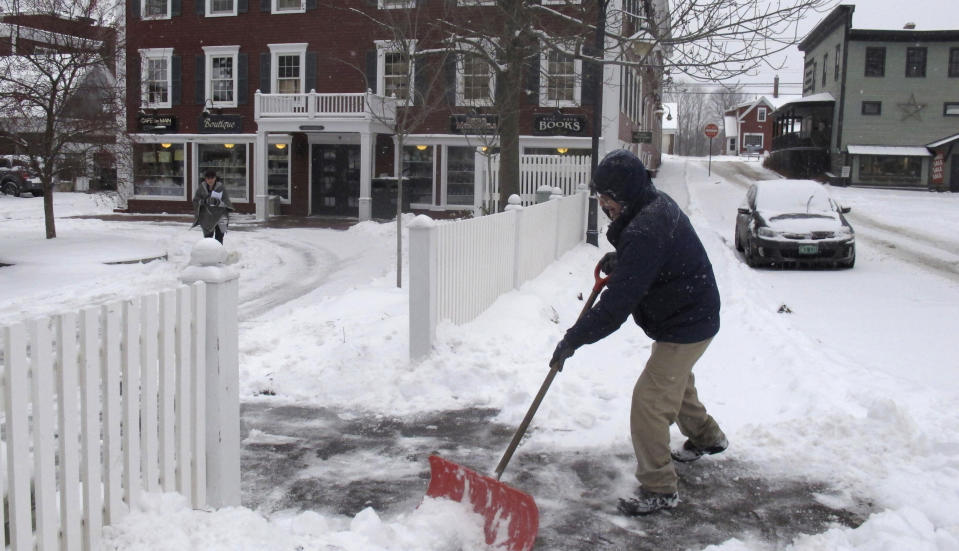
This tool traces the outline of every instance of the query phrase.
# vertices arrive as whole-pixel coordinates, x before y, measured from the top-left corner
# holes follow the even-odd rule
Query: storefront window
[[[289,201],[290,195],[289,144],[283,143],[271,144],[268,149],[268,194],[281,197],[285,201]]]
[[[173,197],[185,198],[184,173],[184,143],[164,143],[162,144],[135,144],[134,149],[134,195],[139,196]]]
[[[418,146],[407,146],[403,148],[403,170],[404,178],[408,179],[407,189],[410,196],[410,203],[414,205],[419,204],[429,205],[433,204],[433,147],[420,145]]]
[[[470,206],[474,204],[475,161],[476,147],[448,147],[447,170],[447,204]]]
[[[860,159],[860,179],[864,181],[902,185],[920,185],[922,166],[922,157],[864,155],[862,155]]]
[[[216,144],[197,144],[197,151],[199,176],[211,169],[215,171],[224,184],[233,202],[248,202],[248,189],[247,144],[218,143]]]

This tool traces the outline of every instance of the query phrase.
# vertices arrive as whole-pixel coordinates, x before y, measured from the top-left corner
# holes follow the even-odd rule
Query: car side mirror
[[[840,212],[844,214],[851,212],[851,207],[845,207],[845,206],[840,208]]]
[[[751,212],[749,208],[745,207],[739,207],[737,212],[740,214],[747,215],[751,214]]]

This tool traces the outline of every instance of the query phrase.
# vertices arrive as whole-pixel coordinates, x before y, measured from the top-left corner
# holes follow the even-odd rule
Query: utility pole
[[[591,179],[599,162],[598,157],[599,153],[598,146],[599,137],[602,131],[603,73],[603,63],[595,62],[596,66],[593,72],[593,123],[591,143],[590,188],[589,192],[587,221],[586,242],[591,245],[598,246],[598,229],[597,225],[598,209],[596,194]],[[606,15],[608,0],[598,0],[597,5],[598,11],[594,45],[596,50],[594,54],[600,59],[604,59],[605,47],[605,35]]]

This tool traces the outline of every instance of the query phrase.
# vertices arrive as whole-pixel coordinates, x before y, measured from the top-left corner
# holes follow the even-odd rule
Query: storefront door
[[[358,205],[360,182],[360,145],[339,145],[313,144],[312,149],[312,169],[311,180],[312,202],[311,214],[321,214],[357,217],[359,214]]]

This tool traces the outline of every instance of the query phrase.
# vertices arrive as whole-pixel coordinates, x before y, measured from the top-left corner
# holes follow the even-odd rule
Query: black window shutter
[[[195,10],[198,15],[203,16],[205,15],[205,10],[206,0],[194,0],[195,4]]]
[[[541,74],[540,73],[540,52],[536,51],[528,60],[526,66],[526,78],[525,87],[527,91],[527,97],[529,102],[535,105],[539,103]]]
[[[181,15],[182,11],[182,0],[171,0],[171,16],[175,17]]]
[[[271,0],[260,0],[260,10],[263,12],[270,12],[271,10]]]
[[[141,0],[129,0],[129,4],[130,8],[129,12],[132,19],[137,19],[141,17],[140,6],[141,8]]]
[[[304,92],[314,91],[316,87],[317,71],[317,52],[306,52],[306,59],[305,82],[305,88]]]
[[[445,61],[443,69],[445,74],[446,94],[447,103],[451,106],[456,105],[456,75],[457,71],[456,64],[459,53],[448,56]]]
[[[260,92],[266,94],[271,93],[271,87],[270,76],[271,70],[270,66],[271,60],[271,53],[260,53]]]
[[[367,51],[366,56],[366,72],[367,88],[374,93],[378,93],[377,84],[377,49]]]
[[[413,104],[424,105],[430,92],[429,81],[427,67],[427,59],[423,56],[414,56],[410,59],[414,63],[413,69],[414,89]]]
[[[245,53],[239,53],[237,60],[237,103],[240,105],[244,105],[248,103],[249,80],[248,76],[249,56]]]
[[[590,60],[583,60],[582,66],[581,105],[593,105],[596,98],[596,86],[601,82],[602,78],[603,66]],[[595,47],[587,46],[582,47],[584,55],[595,57],[599,55]]]
[[[315,10],[317,7],[317,0],[306,0],[306,5],[305,7],[307,11],[311,10]]]
[[[143,99],[143,91],[141,79],[141,60],[138,55],[135,62],[131,66],[128,79],[131,89],[135,91],[135,105],[139,106],[142,105]]]
[[[182,87],[181,79],[182,75],[181,64],[181,57],[174,55],[171,59],[171,79],[172,83],[171,98],[171,105],[181,105]]]
[[[249,4],[248,0],[237,0],[237,12],[240,13],[247,13],[249,9]]]
[[[195,102],[200,105],[205,105],[206,94],[205,83],[205,56],[201,55],[197,55],[195,58],[195,69],[194,73],[195,77]]]

